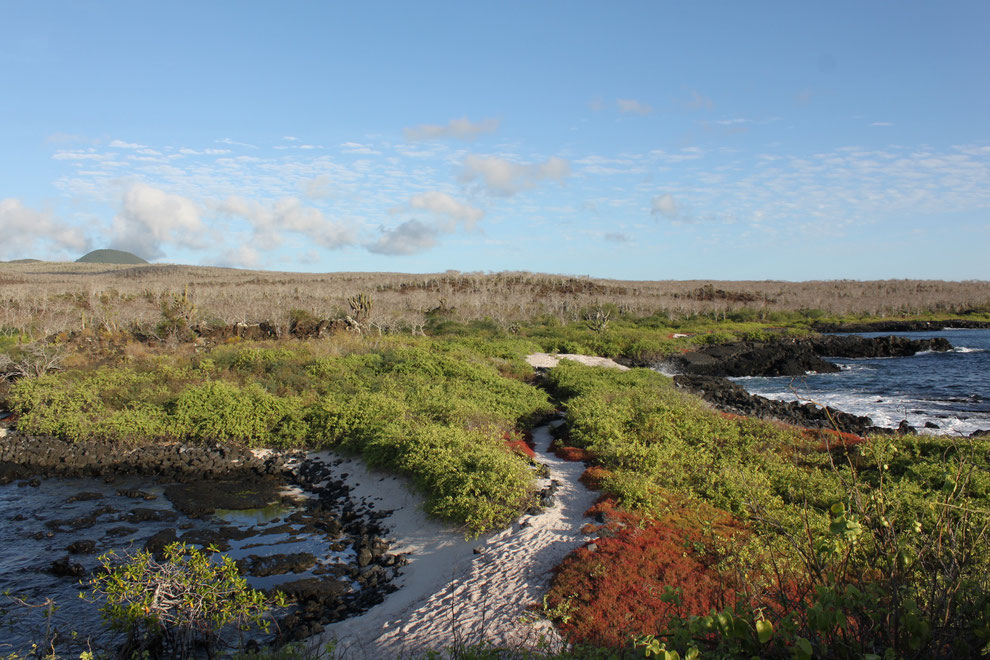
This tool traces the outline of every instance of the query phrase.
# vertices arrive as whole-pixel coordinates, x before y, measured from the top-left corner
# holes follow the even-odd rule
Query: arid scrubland
[[[288,325],[291,310],[301,310],[319,318],[333,318],[347,313],[349,297],[368,293],[375,301],[369,320],[383,329],[420,329],[432,312],[459,321],[489,319],[501,325],[550,317],[566,323],[578,319],[586,307],[610,303],[620,311],[637,317],[663,313],[674,319],[703,314],[715,318],[733,315],[750,320],[773,320],[775,315],[799,312],[832,316],[916,316],[930,314],[957,314],[990,308],[990,281],[951,282],[916,280],[783,282],[779,281],[627,281],[523,272],[412,274],[386,273],[290,273],[172,265],[123,266],[99,264],[39,262],[0,264],[0,328],[42,335],[87,327],[102,327],[109,330],[152,325],[161,319],[162,302],[167,296],[181,295],[199,320],[224,324],[265,321]]]

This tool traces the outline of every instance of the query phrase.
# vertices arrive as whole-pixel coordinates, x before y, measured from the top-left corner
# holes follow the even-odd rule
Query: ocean
[[[810,400],[837,408],[844,412],[871,417],[875,426],[896,428],[903,419],[921,432],[954,435],[967,435],[977,430],[990,430],[990,330],[948,329],[941,331],[882,333],[855,333],[865,337],[894,335],[915,339],[945,337],[955,349],[946,353],[924,352],[909,357],[852,359],[846,358],[828,358],[842,369],[836,374],[809,374],[799,377],[756,377],[732,379],[754,394],[777,400]]]

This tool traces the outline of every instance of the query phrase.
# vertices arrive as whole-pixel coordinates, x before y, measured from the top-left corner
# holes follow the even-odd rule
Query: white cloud
[[[410,209],[425,210],[447,218],[449,230],[453,229],[457,223],[463,223],[466,228],[471,229],[483,218],[485,212],[455,199],[448,194],[437,191],[431,191],[411,197],[408,205]]]
[[[201,150],[197,150],[189,148],[179,148],[178,153],[184,155],[190,155],[194,156],[203,155],[222,155],[231,153],[231,150],[225,149],[208,148]]]
[[[369,146],[359,143],[351,142],[347,142],[340,145],[342,153],[365,155],[379,155],[382,153]],[[304,145],[299,148],[305,148],[309,145]]]
[[[74,161],[93,160],[105,160],[110,159],[108,155],[101,153],[97,153],[91,149],[83,152],[77,151],[58,151],[53,155],[53,159],[58,160]]]
[[[327,219],[320,210],[303,205],[299,199],[293,197],[285,198],[266,204],[236,196],[230,198],[218,205],[217,210],[225,215],[243,218],[253,227],[261,249],[273,249],[280,246],[283,232],[298,233],[325,248],[334,249],[353,244],[355,239],[353,228]]]
[[[233,146],[238,146],[256,149],[258,148],[257,145],[252,144],[233,140],[230,138],[222,138],[214,141],[225,144]]]
[[[52,249],[83,253],[88,249],[88,242],[80,229],[55,219],[51,213],[38,211],[25,206],[20,200],[13,198],[0,199],[0,234],[12,239],[0,241],[0,253],[9,258],[38,258],[42,255],[29,252],[36,249],[47,252]]]
[[[393,228],[382,231],[382,235],[377,241],[366,246],[368,250],[373,253],[392,256],[411,255],[424,251],[436,245],[439,231],[436,227],[412,218]]]
[[[624,114],[629,114],[646,115],[651,113],[653,109],[652,106],[633,99],[617,99],[617,104],[620,112]]]
[[[404,133],[407,140],[426,140],[451,138],[469,141],[473,140],[482,134],[487,134],[495,132],[499,128],[500,120],[491,118],[476,122],[472,122],[465,117],[454,119],[443,125],[432,125],[426,124],[405,128]]]
[[[262,261],[259,252],[250,246],[243,244],[226,251],[220,255],[217,262],[219,266],[238,268],[257,269],[262,267]]]
[[[877,122],[873,122],[869,125],[876,127],[890,127],[894,125],[892,122],[882,121],[875,121]]]
[[[325,199],[331,197],[333,192],[334,186],[332,178],[324,174],[312,178],[305,182],[303,189],[305,196],[311,199]]]
[[[130,186],[123,196],[121,210],[114,218],[112,226],[113,232],[112,247],[132,252],[145,259],[152,260],[164,256],[163,247],[169,244],[192,248],[203,248],[203,237],[207,230],[200,218],[200,209],[194,202],[182,196],[170,194],[141,182]]]
[[[408,255],[422,252],[437,245],[440,235],[454,233],[460,225],[470,230],[484,217],[484,211],[457,200],[448,194],[437,191],[430,191],[413,196],[406,205],[392,210],[393,214],[411,211],[425,211],[433,215],[435,219],[431,222],[414,219],[409,219],[394,227],[382,230],[381,236],[376,241],[365,246],[370,252],[386,255]]]
[[[655,215],[660,215],[669,219],[676,219],[680,217],[680,212],[677,204],[671,194],[667,193],[653,198],[651,206],[651,212]]]
[[[547,179],[561,181],[571,173],[568,161],[558,157],[552,157],[542,163],[526,164],[513,162],[493,156],[468,155],[464,161],[460,179],[465,182],[470,182],[480,178],[491,194],[503,196],[511,196],[522,190],[531,188],[541,181]]]
[[[135,143],[131,143],[120,140],[115,139],[109,143],[109,147],[113,148],[128,149],[142,149],[147,148],[146,145],[139,144]]]

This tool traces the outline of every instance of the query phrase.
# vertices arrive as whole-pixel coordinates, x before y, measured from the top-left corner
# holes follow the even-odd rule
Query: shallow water
[[[247,538],[230,541],[230,550],[223,553],[237,559],[251,555],[264,556],[305,551],[318,557],[317,567],[353,562],[355,553],[349,546],[339,551],[331,550],[324,535],[298,532],[302,525],[287,524],[284,518],[300,508],[281,504],[253,510],[221,511],[198,520],[178,512],[163,495],[164,487],[141,478],[121,479],[110,484],[100,479],[41,479],[38,487],[23,481],[0,486],[0,523],[5,533],[0,537],[0,592],[8,591],[30,604],[40,604],[50,597],[58,606],[50,620],[44,616],[44,608],[25,608],[0,595],[0,658],[17,651],[24,652],[45,637],[49,624],[59,631],[64,641],[57,646],[62,653],[86,650],[88,639],[96,648],[111,643],[114,637],[102,628],[96,604],[78,598],[84,589],[78,578],[58,577],[49,572],[52,561],[66,557],[82,566],[88,574],[99,565],[98,555],[112,549],[118,553],[140,551],[151,536],[165,529],[175,529],[180,536],[190,530],[216,529],[223,522],[241,530],[253,530]],[[287,581],[314,576],[312,571],[265,577],[247,577],[251,587],[265,589]],[[69,555],[67,546],[76,540],[96,540],[97,553]],[[162,520],[129,521],[135,508],[153,510]],[[151,500],[130,498],[117,493],[125,489],[137,489],[156,497]],[[81,493],[99,494],[100,498],[71,501]],[[291,531],[272,532],[287,525]]]
[[[945,337],[955,348],[947,353],[928,352],[901,358],[872,358],[864,359],[828,358],[843,370],[835,374],[810,374],[797,378],[786,377],[733,379],[752,393],[776,400],[812,400],[853,414],[869,416],[876,426],[896,428],[902,419],[922,431],[927,424],[937,425],[930,432],[958,435],[967,435],[978,429],[990,429],[990,330],[959,329],[938,331],[887,333],[856,333],[866,337],[894,335],[915,339]]]

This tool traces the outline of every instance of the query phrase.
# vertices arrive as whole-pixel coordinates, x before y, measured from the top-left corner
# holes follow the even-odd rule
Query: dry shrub
[[[374,298],[374,307],[368,309],[367,325],[381,329],[422,329],[427,313],[442,304],[456,321],[489,320],[506,329],[513,322],[551,318],[568,323],[579,319],[581,310],[608,301],[621,313],[641,317],[659,314],[676,319],[698,314],[721,318],[744,315],[748,320],[772,320],[775,314],[819,311],[824,314],[889,316],[931,313],[949,315],[990,308],[990,282],[976,281],[954,282],[907,280],[782,282],[630,281],[517,272],[488,274],[451,272],[440,274],[352,273],[286,273],[172,265],[132,266],[41,262],[29,264],[0,264],[0,279],[4,284],[0,304],[0,326],[31,330],[32,334],[46,336],[67,330],[89,327],[111,330],[135,327],[152,328],[162,320],[161,299],[181,293],[193,304],[198,319],[223,324],[268,321],[288,326],[293,309],[320,318],[338,318],[350,311],[349,300],[362,291]]]

